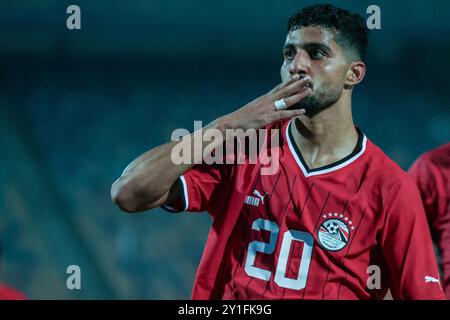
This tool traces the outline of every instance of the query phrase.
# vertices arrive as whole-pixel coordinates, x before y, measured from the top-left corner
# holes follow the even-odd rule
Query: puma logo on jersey
[[[257,190],[255,189],[252,193],[258,197],[251,196],[247,196],[244,202],[246,204],[252,205],[255,206],[259,206],[260,203],[264,204],[264,199],[267,195],[268,194],[267,192],[263,195]]]
[[[253,192],[254,195],[258,196],[261,200],[262,204],[264,204],[264,199],[267,195],[268,194],[267,192],[263,195],[261,195],[259,191],[255,189]]]
[[[429,276],[425,276],[425,283],[433,282],[438,283],[439,283],[439,279]]]

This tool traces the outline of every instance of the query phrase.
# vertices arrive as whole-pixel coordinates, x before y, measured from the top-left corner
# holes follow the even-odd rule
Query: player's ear
[[[348,71],[347,70],[346,78],[345,87],[349,89],[358,84],[362,81],[365,75],[366,69],[364,62],[360,61],[355,61],[353,62],[352,62]]]

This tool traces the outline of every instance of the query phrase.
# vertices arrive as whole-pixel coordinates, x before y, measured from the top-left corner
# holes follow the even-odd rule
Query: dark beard
[[[316,93],[303,99],[294,105],[293,109],[305,109],[305,115],[311,118],[323,111],[327,109],[332,105],[338,100],[340,96],[342,91],[334,90],[328,88],[319,88]]]

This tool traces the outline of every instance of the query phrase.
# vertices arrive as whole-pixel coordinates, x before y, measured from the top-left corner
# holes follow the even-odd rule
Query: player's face
[[[315,26],[313,27],[305,27],[289,32],[283,50],[284,62],[281,68],[281,77],[284,82],[296,74],[310,79],[310,84],[313,94],[304,99],[298,103],[298,108],[305,108],[307,116],[311,117],[333,105],[341,96],[343,92],[346,79],[346,75],[350,65],[346,60],[343,52],[339,45],[335,42],[333,33],[327,29]]]

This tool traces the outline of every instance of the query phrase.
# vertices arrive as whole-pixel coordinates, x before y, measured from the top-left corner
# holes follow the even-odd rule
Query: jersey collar
[[[292,122],[292,118],[288,123],[285,130],[285,136],[289,149],[305,177],[314,176],[329,173],[340,169],[347,166],[363,155],[366,149],[367,139],[366,137],[356,125],[355,127],[358,133],[358,140],[354,150],[348,155],[342,159],[328,165],[317,168],[311,169],[306,164],[298,147],[295,143],[290,129]]]

